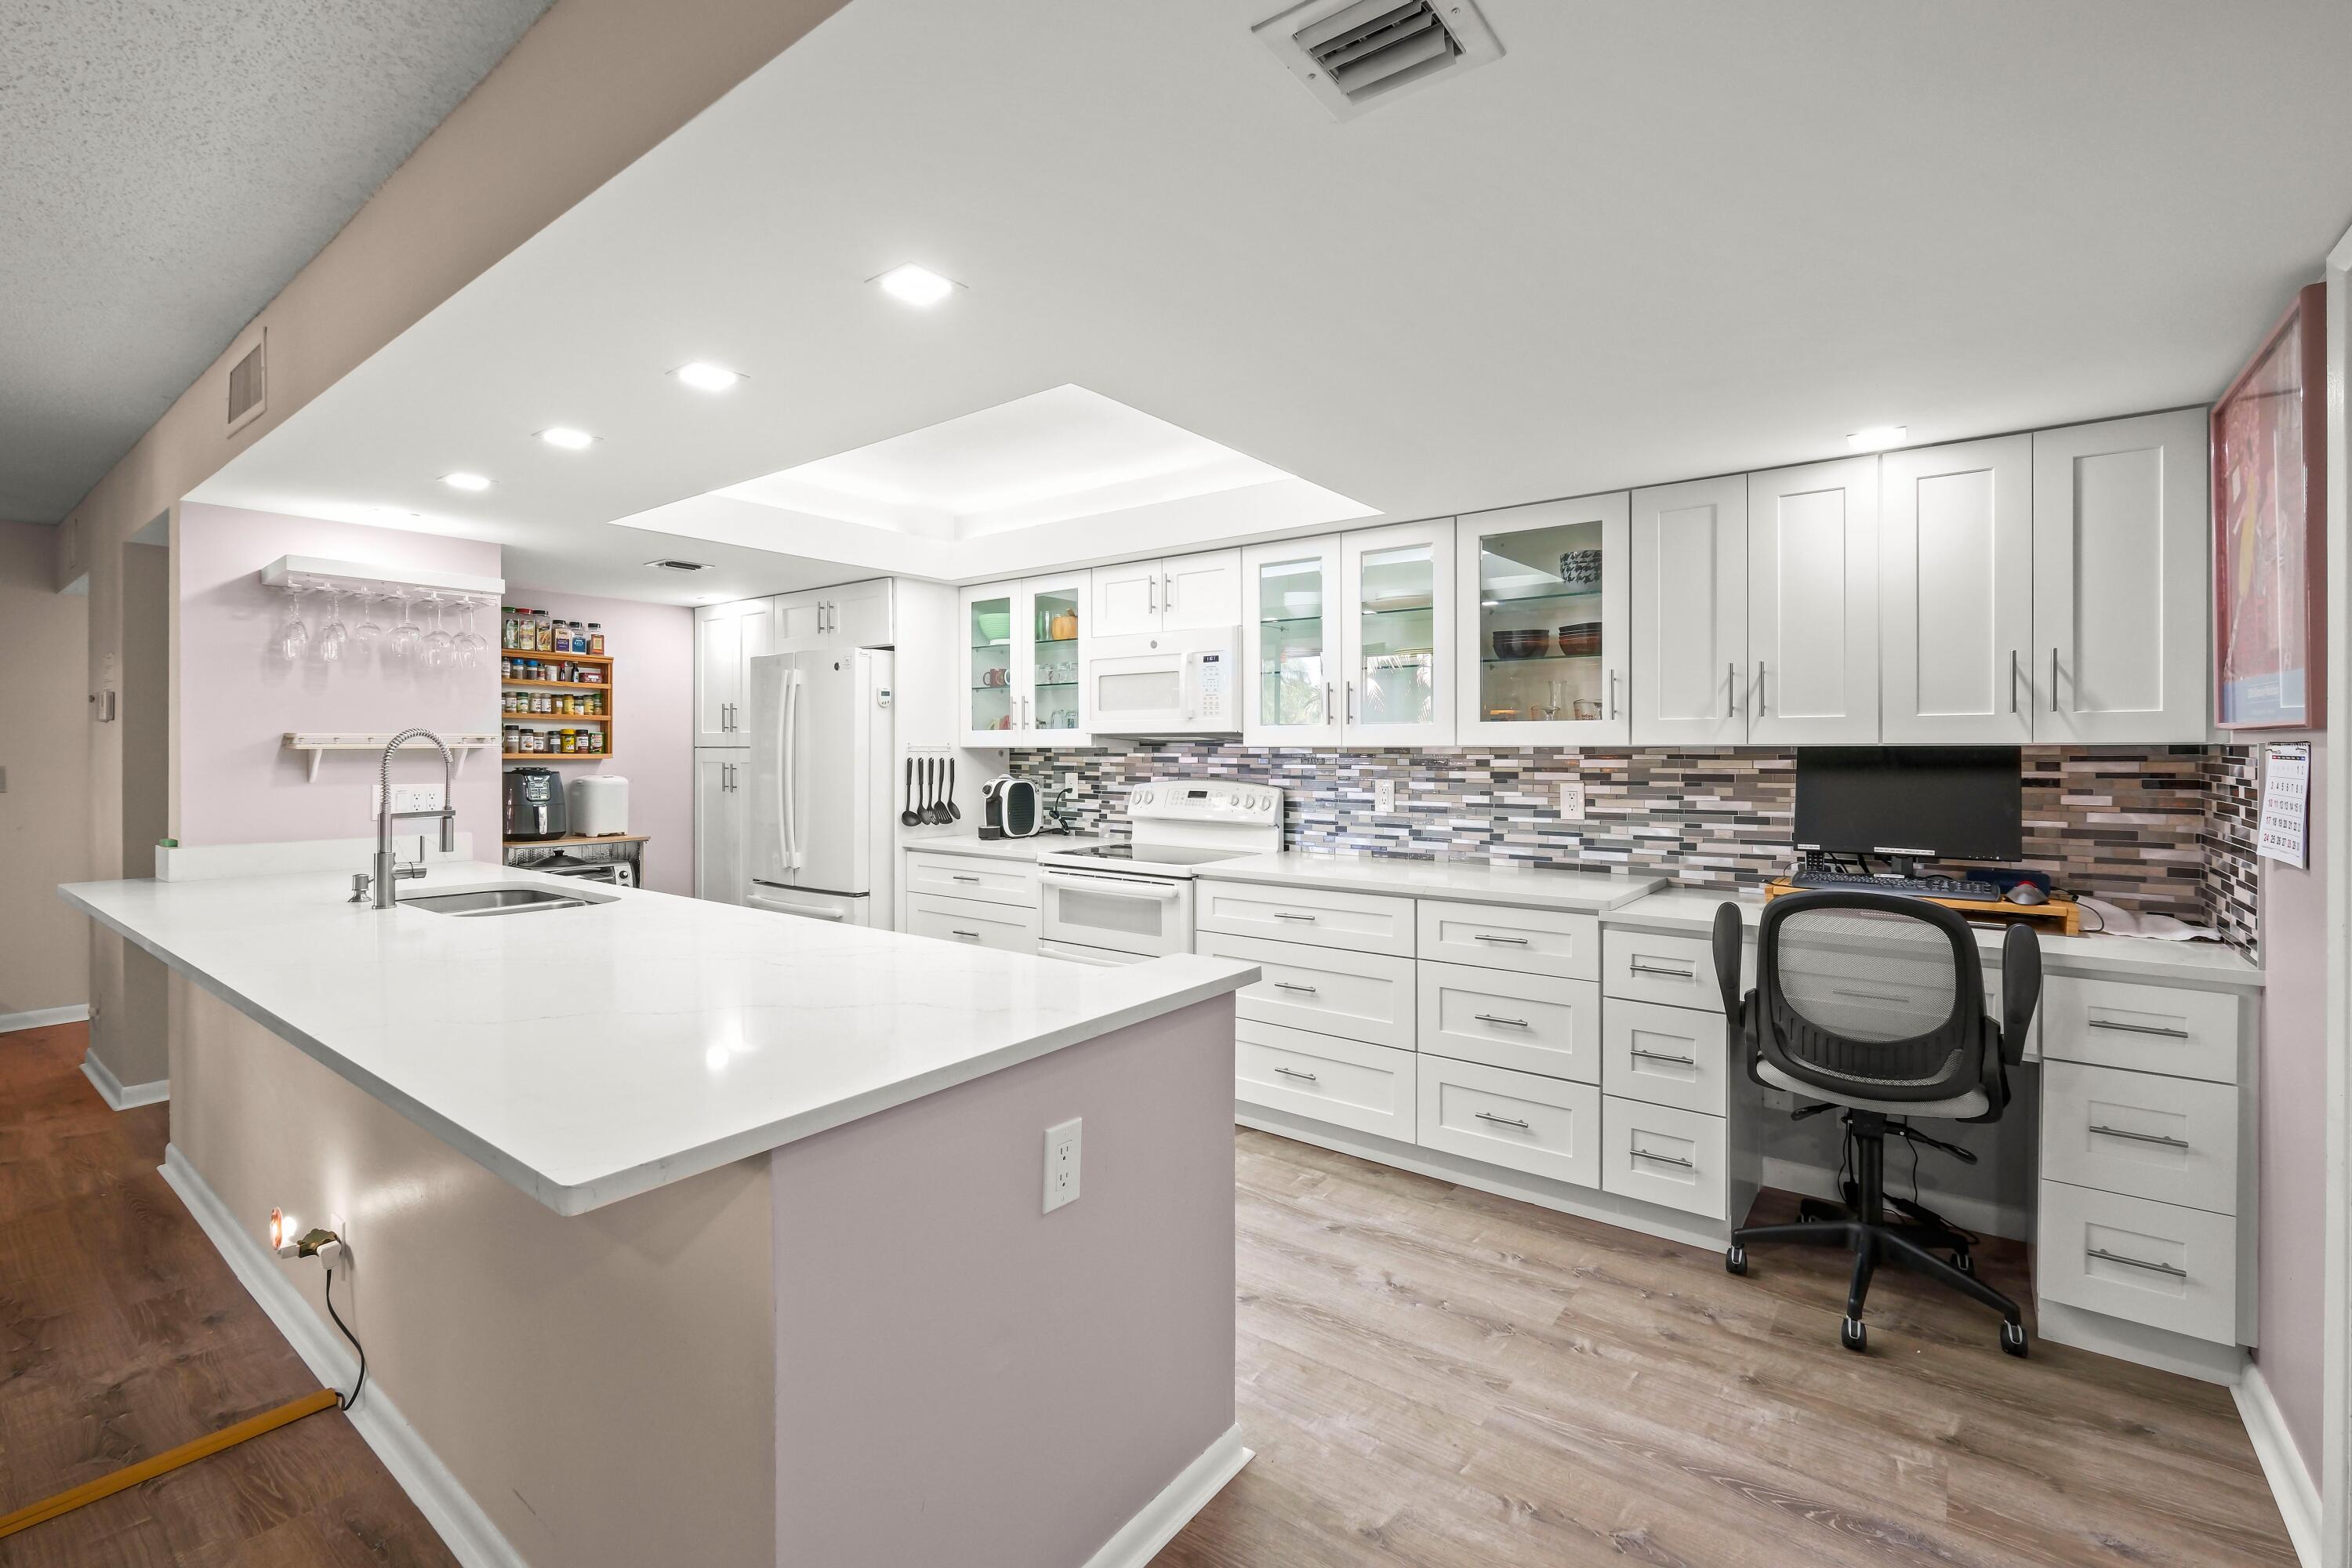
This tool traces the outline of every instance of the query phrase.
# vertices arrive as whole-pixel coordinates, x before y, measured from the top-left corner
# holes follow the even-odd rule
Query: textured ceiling
[[[0,517],[53,522],[66,512],[467,93],[549,4],[537,0],[0,0]]]

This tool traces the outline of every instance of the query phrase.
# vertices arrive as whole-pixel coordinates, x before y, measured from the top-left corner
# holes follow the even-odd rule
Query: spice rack
[[[505,693],[520,693],[533,697],[543,694],[558,708],[568,702],[584,706],[592,700],[600,711],[501,712],[501,728],[537,732],[552,740],[565,730],[586,732],[600,742],[593,750],[516,750],[510,745],[501,752],[503,762],[526,763],[591,763],[608,759],[614,754],[615,719],[614,661],[613,655],[518,647],[499,649],[503,709]],[[598,679],[585,680],[525,677],[509,671],[527,660],[534,660],[551,670],[562,666],[594,672]]]

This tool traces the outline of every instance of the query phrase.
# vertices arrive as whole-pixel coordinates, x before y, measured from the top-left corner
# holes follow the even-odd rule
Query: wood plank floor
[[[1240,1428],[1258,1457],[1156,1560],[1157,1568],[1546,1568],[1626,1563],[1704,1568],[2052,1564],[2292,1565],[2295,1559],[2228,1392],[2038,1340],[2026,1362],[1999,1352],[1993,1316],[1902,1274],[1881,1273],[1873,1288],[1866,1357],[1839,1348],[1847,1267],[1826,1249],[1759,1248],[1748,1279],[1727,1275],[1719,1257],[1245,1131],[1238,1133]],[[1979,1258],[1986,1277],[2014,1298],[2029,1299],[2022,1247],[1994,1243]],[[1792,1217],[1793,1199],[1772,1194],[1757,1219]]]

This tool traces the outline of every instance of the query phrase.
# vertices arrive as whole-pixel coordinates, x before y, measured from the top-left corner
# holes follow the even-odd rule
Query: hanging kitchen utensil
[[[955,759],[951,756],[948,759],[947,791],[945,805],[949,820],[952,822],[961,820],[962,815],[955,801]]]
[[[924,819],[915,807],[917,761],[910,756],[908,760],[906,767],[906,806],[898,817],[902,826],[910,827],[918,825]]]

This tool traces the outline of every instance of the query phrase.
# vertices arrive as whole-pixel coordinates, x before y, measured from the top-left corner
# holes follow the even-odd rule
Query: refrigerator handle
[[[799,741],[797,722],[802,676],[796,669],[786,672],[781,728],[782,757],[780,765],[780,826],[783,839],[785,867],[798,870],[803,861],[797,829],[796,769]]]

